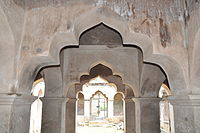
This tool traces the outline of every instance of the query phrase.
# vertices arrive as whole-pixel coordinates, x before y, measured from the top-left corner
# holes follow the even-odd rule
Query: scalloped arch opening
[[[106,45],[108,46],[117,45],[119,46],[123,44],[123,40],[121,34],[119,32],[112,28],[108,26],[103,23],[99,23],[101,24],[98,24],[86,30],[80,35],[79,40],[79,44],[82,45]]]

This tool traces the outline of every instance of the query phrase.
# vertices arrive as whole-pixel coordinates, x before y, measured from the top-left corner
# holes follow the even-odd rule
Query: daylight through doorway
[[[122,94],[117,92],[117,89],[115,85],[107,81],[99,76],[96,76],[98,77],[92,79],[87,83],[84,84],[81,92],[78,92],[77,97],[77,105],[76,126],[76,133],[124,133],[125,129],[124,110],[124,103],[123,96]]]

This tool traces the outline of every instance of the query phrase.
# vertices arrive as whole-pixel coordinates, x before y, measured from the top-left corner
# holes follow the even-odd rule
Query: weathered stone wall
[[[93,66],[104,63],[102,64],[109,67],[113,70],[113,75],[118,75],[122,77],[124,83],[129,85],[136,91],[134,92],[138,97],[139,93],[139,85],[140,79],[139,66],[142,66],[138,58],[138,50],[135,48],[124,48],[122,47],[110,49],[105,46],[91,46],[85,45],[81,48],[77,48],[69,49],[64,50],[63,74],[64,84],[64,89],[68,89],[72,84],[81,82],[80,81],[80,77],[85,74],[89,76],[89,69]],[[128,57],[132,56],[132,58]]]
[[[1,62],[0,71],[0,79],[1,77],[0,86],[0,93],[12,93],[15,89],[17,82],[16,75],[17,67],[19,59],[20,44],[24,21],[25,6],[24,1],[20,1],[6,0],[7,1],[1,0],[0,3],[0,54],[0,64]],[[22,6],[18,6],[16,3],[20,4]]]
[[[195,51],[193,47],[197,32],[199,28],[199,0],[168,0],[164,1],[146,0],[116,0],[112,1],[106,0],[97,0],[93,1],[89,0],[84,1],[80,0],[75,1],[69,0],[46,0],[42,1],[30,0],[25,1],[21,0],[12,0],[4,1],[2,0],[0,4],[2,13],[1,18],[7,26],[2,25],[1,28],[2,35],[1,44],[1,56],[2,54],[1,62],[5,63],[1,68],[4,81],[1,84],[2,88],[10,91],[14,91],[19,81],[18,80],[28,61],[35,56],[47,56],[49,53],[50,45],[54,36],[59,33],[75,33],[77,28],[75,25],[77,17],[96,8],[102,8],[98,11],[101,12],[106,16],[113,18],[122,18],[127,24],[130,31],[135,33],[147,35],[153,44],[153,49],[155,53],[169,56],[175,60],[180,66],[182,70],[188,86],[190,86],[190,82],[189,77],[193,79],[196,75],[190,75],[193,68],[191,63],[197,55],[193,55]],[[9,70],[10,74],[4,74]],[[9,45],[5,45],[5,43],[9,43]],[[200,65],[195,65],[195,67]]]
[[[0,0],[0,78],[0,87],[1,107],[5,114],[0,116],[3,121],[1,125],[6,125],[1,127],[0,132],[9,132],[9,120],[12,101],[14,97],[5,95],[12,95],[18,91],[25,90],[24,93],[30,94],[30,89],[33,81],[39,69],[46,65],[56,65],[60,64],[59,59],[59,50],[67,45],[79,45],[79,37],[81,33],[89,28],[102,22],[119,31],[125,43],[133,43],[143,51],[143,59],[148,62],[152,62],[161,66],[165,72],[169,80],[171,89],[175,90],[173,94],[177,95],[200,94],[200,31],[200,0],[110,0]],[[195,116],[196,128],[197,133],[199,131],[198,122],[199,118]],[[176,124],[177,131],[182,131],[183,126]],[[133,83],[137,86],[142,85],[130,79],[130,84]],[[175,120],[179,122],[179,113],[176,113]],[[194,115],[198,116],[198,108],[195,108]],[[144,96],[150,95],[145,90]],[[180,113],[181,121],[185,119]],[[193,111],[190,107],[187,113]],[[193,115],[187,118],[193,120]],[[196,97],[189,97],[192,99],[199,99]],[[180,108],[175,108],[178,112]],[[17,114],[14,118],[18,119]],[[193,129],[189,131],[195,131]]]

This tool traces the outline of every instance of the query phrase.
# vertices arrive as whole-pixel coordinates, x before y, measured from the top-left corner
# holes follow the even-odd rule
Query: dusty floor
[[[115,129],[114,127],[91,127],[85,126],[83,127],[77,127],[77,132],[75,133],[124,133],[124,131]]]

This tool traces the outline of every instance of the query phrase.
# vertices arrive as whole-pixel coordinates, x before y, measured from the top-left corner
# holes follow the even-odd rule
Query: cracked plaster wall
[[[115,13],[117,15],[107,14],[110,17],[114,17],[119,16],[126,21],[131,32],[140,33],[148,36],[153,44],[153,49],[155,53],[172,57],[180,65],[187,83],[189,87],[191,83],[189,79],[191,71],[191,62],[194,57],[192,55],[194,51],[192,48],[196,33],[200,26],[198,25],[199,15],[199,0],[168,0],[164,1],[158,0],[116,0],[112,1],[108,0],[84,0],[86,1],[78,0],[45,0],[41,1],[37,0],[11,0],[5,1],[1,0],[0,2],[1,8],[3,12],[5,24],[7,25],[7,29],[1,31],[10,31],[9,35],[3,34],[9,32],[3,32],[1,36],[7,42],[12,40],[12,47],[5,45],[2,41],[1,46],[1,50],[6,48],[11,52],[6,52],[1,58],[1,60],[7,67],[1,68],[2,74],[1,76],[4,76],[5,80],[10,81],[11,85],[9,86],[3,87],[3,89],[9,89],[14,92],[18,82],[18,79],[24,67],[31,58],[37,56],[47,56],[49,53],[50,45],[53,37],[59,33],[69,33],[75,31],[74,23],[77,17],[95,8],[105,7]],[[8,71],[11,73],[11,79],[5,76]],[[14,66],[11,70],[9,66]],[[3,29],[5,25],[0,28]],[[5,59],[7,63],[4,63]],[[199,63],[197,67],[199,67]]]

